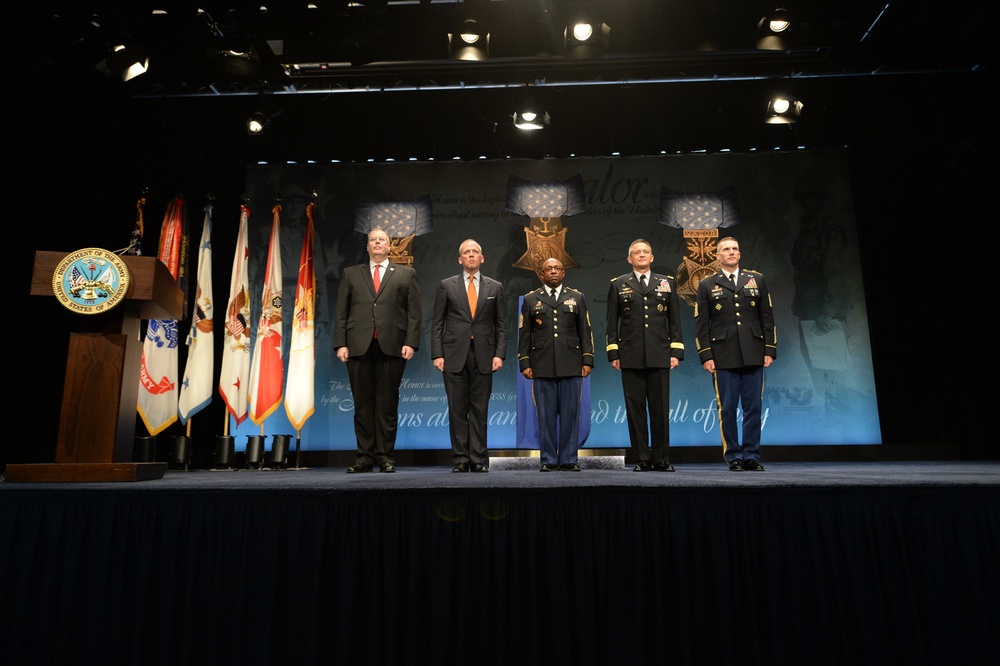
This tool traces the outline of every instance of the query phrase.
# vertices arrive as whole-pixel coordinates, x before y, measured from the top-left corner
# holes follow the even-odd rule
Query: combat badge
[[[124,299],[130,283],[130,274],[123,260],[117,255],[99,248],[86,248],[68,254],[57,266],[52,277],[53,290],[59,302],[70,311],[85,314],[96,314],[105,312],[113,308]]]

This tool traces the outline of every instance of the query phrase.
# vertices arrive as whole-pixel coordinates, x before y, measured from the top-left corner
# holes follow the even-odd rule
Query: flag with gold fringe
[[[155,436],[178,420],[178,322],[174,320],[149,320],[143,344],[137,409],[150,435]],[[161,229],[158,257],[177,282],[182,282],[187,250],[185,246],[183,198],[176,197],[169,202]]]
[[[282,342],[282,285],[280,243],[280,205],[274,205],[261,302],[261,313],[254,339],[248,393],[250,409],[250,417],[254,424],[259,425],[278,408],[282,400],[283,378]]]
[[[232,272],[231,283],[225,321],[225,333],[222,351],[219,392],[237,426],[244,421],[248,414],[248,393],[250,370],[250,302],[248,272],[249,249],[247,228],[250,211],[246,205],[241,205],[239,227]]]
[[[291,424],[298,432],[314,411],[315,339],[314,329],[315,311],[314,226],[313,213],[316,203],[310,202],[307,208],[307,226],[303,240],[294,307],[294,318],[291,324],[291,335],[287,381],[285,393],[285,410]]]
[[[196,296],[192,311],[189,333],[186,340],[188,351],[179,397],[178,412],[182,424],[187,424],[190,417],[210,404],[212,396],[212,383],[214,368],[214,316],[212,270],[212,253],[211,242],[213,205],[206,206],[202,233],[198,250]]]

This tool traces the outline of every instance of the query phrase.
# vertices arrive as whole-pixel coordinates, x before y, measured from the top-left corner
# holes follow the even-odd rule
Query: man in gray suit
[[[506,351],[506,300],[503,286],[500,282],[485,276],[479,270],[485,259],[478,241],[469,239],[460,244],[458,262],[464,268],[461,274],[443,279],[438,288],[434,302],[431,335],[431,349],[434,366],[442,372],[449,409],[449,427],[454,467],[452,472],[488,472],[487,419],[493,376],[502,366]]]
[[[358,449],[355,463],[346,470],[350,473],[370,472],[377,462],[382,472],[395,472],[394,448],[398,421],[399,388],[407,360],[412,358],[419,345],[421,317],[421,299],[416,273],[412,268],[389,262],[389,237],[383,229],[375,228],[369,231],[367,249],[371,261],[346,268],[339,287],[333,342],[338,358],[347,364],[354,404],[354,423]]]

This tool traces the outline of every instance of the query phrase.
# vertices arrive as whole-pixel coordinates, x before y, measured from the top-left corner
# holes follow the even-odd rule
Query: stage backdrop
[[[624,448],[628,439],[620,376],[606,360],[605,319],[609,280],[628,271],[627,250],[632,239],[648,239],[655,255],[654,270],[677,276],[684,305],[685,360],[671,373],[672,446],[712,446],[720,443],[712,380],[699,364],[694,339],[693,291],[702,273],[716,270],[711,252],[718,237],[733,235],[741,242],[742,268],[762,271],[770,286],[777,320],[778,359],[766,373],[763,434],[764,445],[881,444],[881,440],[849,170],[844,153],[833,152],[690,155],[631,158],[267,166],[249,168],[251,323],[256,326],[273,206],[277,197],[285,196],[281,217],[285,363],[306,214],[297,196],[315,193],[316,343],[315,411],[301,430],[301,450],[354,450],[352,399],[345,365],[338,361],[331,346],[338,282],[346,266],[367,260],[363,224],[384,215],[417,231],[405,250],[419,276],[423,307],[421,348],[408,364],[402,385],[397,449],[449,449],[447,407],[442,378],[430,359],[430,314],[439,280],[459,272],[458,247],[465,238],[474,238],[484,247],[484,273],[503,282],[508,294],[508,348],[504,367],[496,374],[490,410],[489,447],[498,449],[536,446],[517,438],[517,330],[519,297],[541,285],[531,263],[557,254],[568,268],[565,283],[587,295],[594,330],[596,361],[590,384],[590,431],[587,448]],[[264,434],[295,434],[282,407],[264,421]],[[262,429],[248,421],[231,429],[240,445]],[[230,211],[230,224],[238,224],[238,211]],[[216,223],[225,225],[225,212],[218,213]]]

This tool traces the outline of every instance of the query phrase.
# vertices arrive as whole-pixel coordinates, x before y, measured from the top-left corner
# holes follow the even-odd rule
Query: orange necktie
[[[378,293],[380,286],[380,279],[379,274],[380,264],[376,264],[374,268],[373,278],[374,288],[375,292]],[[373,334],[373,338],[377,338],[377,329]]]
[[[476,313],[477,299],[477,295],[474,283],[474,276],[469,276],[469,284],[467,292],[470,310],[472,318],[474,318]]]

